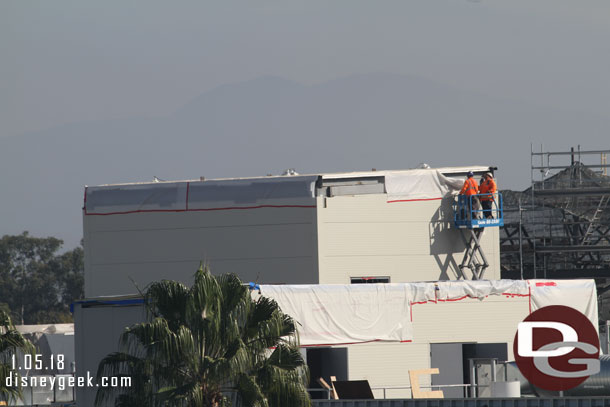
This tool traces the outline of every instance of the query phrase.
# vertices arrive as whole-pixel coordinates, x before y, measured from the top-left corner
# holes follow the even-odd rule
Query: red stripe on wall
[[[399,200],[395,200],[387,201],[387,203],[407,202],[421,201],[425,201],[440,200],[444,198],[440,197],[438,198],[431,198],[415,199]]]
[[[117,215],[137,213],[146,213],[169,212],[185,212],[208,211],[231,210],[245,210],[249,209],[270,208],[316,208],[316,205],[257,205],[259,206],[239,207],[228,207],[212,208],[190,209],[183,209],[167,210],[163,209],[153,210],[139,210],[119,212],[99,213],[88,213],[85,209],[85,215],[98,216]]]

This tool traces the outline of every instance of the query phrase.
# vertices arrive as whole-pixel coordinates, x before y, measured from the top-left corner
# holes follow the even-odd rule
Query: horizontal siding
[[[132,279],[142,288],[152,281],[163,279],[173,279],[189,284],[201,260],[209,264],[214,274],[233,272],[245,280],[268,284],[277,283],[318,283],[317,266],[316,208],[261,208],[244,210],[146,213],[84,217],[85,259],[85,295],[89,297],[132,294],[137,292]]]
[[[405,222],[419,222],[423,219],[429,220],[438,215],[441,200],[387,203],[387,194],[371,194],[369,195],[339,196],[329,198],[325,198],[325,208],[333,222],[367,222],[382,223]],[[404,210],[405,206],[413,203],[417,204],[417,210]],[[443,207],[446,211],[451,208],[444,205]],[[367,214],[363,218],[363,210]]]
[[[482,300],[476,299],[465,299],[458,301],[418,304],[412,305],[412,313],[414,336],[414,342],[439,343],[464,342],[491,343],[509,343],[509,359],[512,359],[512,344],[518,325],[529,313],[529,297],[521,297],[491,296]]]
[[[318,243],[320,283],[350,283],[350,277],[373,276],[390,276],[392,282],[426,281],[454,279],[460,278],[459,267],[465,251],[465,245],[461,236],[462,231],[452,227],[451,199],[388,203],[385,194],[374,195],[318,197]],[[499,255],[499,232],[497,227],[485,229],[481,242],[489,266],[484,276],[487,280],[500,278]],[[472,279],[472,273],[466,268],[466,279]]]
[[[190,261],[222,259],[249,259],[299,257],[312,256],[311,245],[314,238],[312,224],[294,224],[288,225],[237,226],[218,228],[132,230],[90,232],[89,243],[93,253],[90,260],[92,265],[105,264],[174,261]]]
[[[310,223],[315,215],[315,208],[258,208],[254,209],[240,209],[228,210],[180,212],[162,212],[119,214],[113,215],[90,215],[84,216],[84,222],[88,229],[99,231],[138,230],[153,230],[171,227],[173,229],[256,225],[265,224],[279,224]]]
[[[362,256],[358,255],[347,258],[341,256],[325,257],[324,262],[325,272],[321,277],[321,282],[327,284],[350,284],[350,277],[383,276],[389,276],[392,282],[402,282],[436,280],[458,280],[457,265],[461,260],[461,256],[449,255],[436,255],[432,257],[428,254],[422,254],[408,255],[404,254],[391,256]],[[431,278],[431,266],[435,270],[437,278]]]

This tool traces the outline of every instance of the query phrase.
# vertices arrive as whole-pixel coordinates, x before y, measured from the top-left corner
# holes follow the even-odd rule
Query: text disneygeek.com
[[[94,378],[88,371],[86,376],[80,376],[63,375],[53,376],[22,376],[13,372],[6,377],[5,384],[8,387],[48,387],[52,390],[56,388],[61,391],[70,387],[131,387],[131,377],[101,377],[99,382],[94,382]]]

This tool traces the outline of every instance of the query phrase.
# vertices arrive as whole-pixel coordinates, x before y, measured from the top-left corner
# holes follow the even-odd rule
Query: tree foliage
[[[212,276],[207,268],[201,268],[196,272],[194,284],[189,288],[178,282],[164,280],[149,285],[144,295],[149,315],[148,321],[130,327],[121,335],[119,352],[108,355],[100,364],[97,376],[131,376],[132,388],[98,388],[96,405],[101,405],[114,397],[116,406],[166,406],[213,407],[229,405],[228,395],[237,393],[241,405],[266,407],[311,406],[306,389],[307,369],[298,348],[295,323],[290,317],[282,313],[275,301],[262,296],[254,302],[249,291],[235,275]]]
[[[83,248],[79,247],[67,252],[59,254],[63,241],[54,237],[40,238],[30,236],[28,232],[24,232],[20,235],[5,235],[0,240],[0,304],[0,309],[10,310],[13,320],[23,324],[32,324],[66,322],[71,322],[71,316],[69,312],[69,306],[75,299],[82,298],[84,281],[83,267]]]
[[[12,358],[19,350],[23,353],[34,353],[34,346],[18,332],[15,328],[8,313],[4,311],[0,310],[0,400],[7,401],[19,399],[22,393],[20,387],[6,385],[6,378],[12,373],[14,377],[18,373],[13,371],[12,367]]]

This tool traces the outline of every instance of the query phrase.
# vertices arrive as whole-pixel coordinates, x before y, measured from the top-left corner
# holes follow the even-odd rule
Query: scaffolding
[[[545,152],[541,145],[540,152],[531,151],[531,187],[523,192],[503,191],[505,217],[500,239],[501,249],[502,278],[596,278],[600,283],[610,278],[610,179],[607,175],[607,156],[610,150],[581,151],[579,146],[568,151]]]

